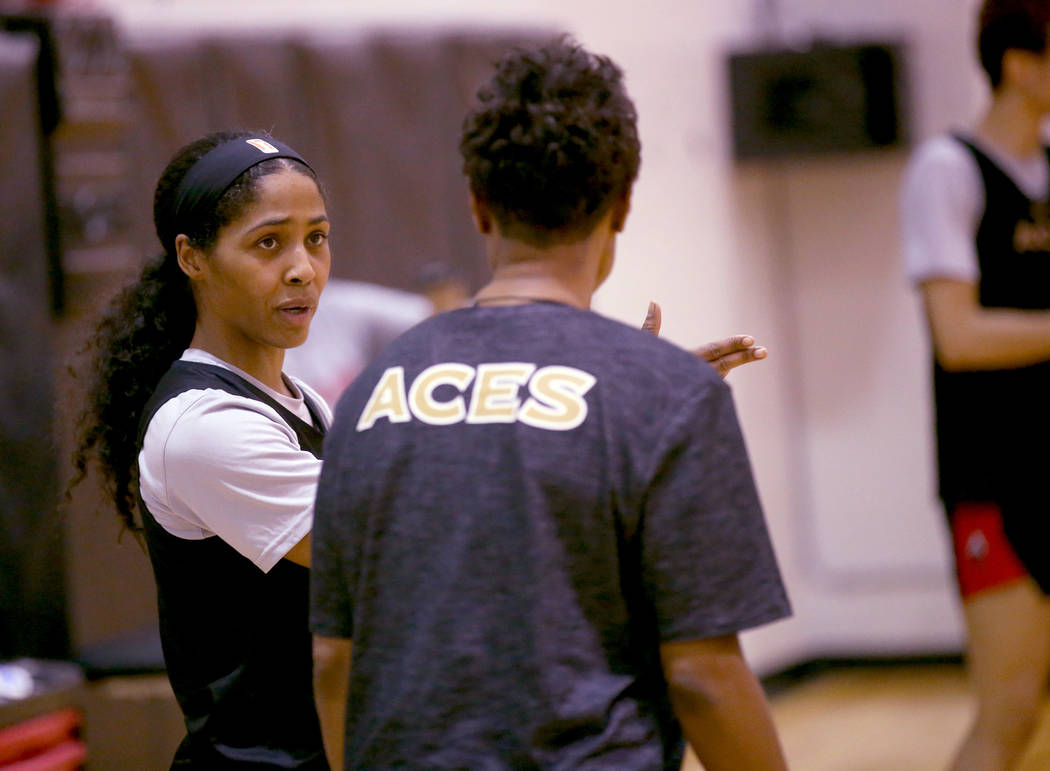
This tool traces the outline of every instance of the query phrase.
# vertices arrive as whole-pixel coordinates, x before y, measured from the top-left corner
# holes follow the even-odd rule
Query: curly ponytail
[[[91,384],[85,410],[79,421],[80,436],[73,460],[76,471],[70,489],[84,479],[91,454],[96,453],[103,472],[103,484],[107,497],[112,496],[124,526],[134,531],[138,529],[135,519],[137,481],[137,430],[141,413],[161,377],[189,344],[195,328],[196,310],[186,277],[172,258],[164,255],[147,263],[136,283],[124,289],[115,299],[98,325],[95,337],[87,346],[95,351]]]
[[[87,373],[90,379],[85,408],[77,422],[78,438],[72,461],[76,472],[67,489],[67,496],[85,478],[92,455],[97,457],[102,473],[103,492],[113,499],[123,525],[134,532],[141,529],[136,519],[138,480],[138,426],[144,408],[162,376],[189,345],[194,334],[197,313],[188,278],[176,263],[175,240],[180,231],[171,218],[172,200],[184,176],[199,159],[219,145],[232,140],[262,135],[243,132],[214,132],[177,151],[161,176],[154,195],[154,224],[165,253],[147,262],[137,280],[117,295],[98,324],[95,335],[85,346],[84,352],[91,357]],[[254,199],[256,180],[279,169],[292,167],[316,179],[309,168],[286,159],[273,159],[256,165],[240,176],[225,193],[209,216],[194,224],[192,232],[184,233],[195,246],[207,250],[214,244],[222,227],[237,218]]]

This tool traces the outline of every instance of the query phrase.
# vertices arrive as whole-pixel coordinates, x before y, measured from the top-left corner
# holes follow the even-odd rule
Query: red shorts
[[[953,541],[957,579],[962,597],[966,599],[979,592],[1002,586],[1028,576],[1028,572],[1022,564],[1004,534],[1000,507],[994,503],[976,502],[956,504],[948,514]]]

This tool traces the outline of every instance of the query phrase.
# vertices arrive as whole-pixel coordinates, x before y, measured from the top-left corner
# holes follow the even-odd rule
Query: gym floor
[[[974,705],[960,662],[858,663],[812,669],[799,676],[769,686],[771,709],[792,771],[944,771],[968,725]],[[92,685],[85,707],[90,771],[163,771],[182,735],[181,719],[164,675],[114,678]],[[1050,768],[1050,699],[1034,744],[1018,771],[1045,771]],[[701,771],[701,766],[690,753],[681,771]]]
[[[790,768],[799,771],[944,771],[970,723],[974,705],[961,663],[935,663],[854,665],[830,668],[774,693],[769,700]],[[1050,768],[1050,703],[1048,699],[1035,743],[1017,771],[1045,771]],[[700,771],[701,767],[691,755],[683,766],[683,771]]]

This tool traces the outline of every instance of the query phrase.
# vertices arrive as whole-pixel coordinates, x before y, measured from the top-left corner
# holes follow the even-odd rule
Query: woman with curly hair
[[[303,344],[329,272],[328,222],[324,197],[314,172],[294,150],[270,137],[226,132],[207,135],[178,151],[157,182],[153,219],[164,254],[145,265],[139,279],[117,296],[95,338],[94,379],[74,461],[82,478],[92,454],[98,457],[106,487],[126,527],[144,534],[157,584],[161,632],[166,668],[189,730],[172,763],[175,768],[248,768],[327,769],[311,688],[311,649],[307,613],[312,511],[323,435],[332,417],[328,406],[311,388],[282,372],[285,349]]]
[[[738,632],[787,616],[789,607],[759,503],[728,386],[692,353],[591,311],[592,295],[612,271],[616,239],[625,224],[640,154],[635,111],[616,64],[565,39],[539,48],[516,50],[501,60],[465,123],[460,145],[475,219],[494,272],[471,306],[441,314],[414,327],[385,349],[341,396],[318,488],[313,538],[310,621],[315,635],[316,696],[330,762],[334,768],[680,769],[686,736],[707,769],[770,771],[786,767],[764,695],[739,646]]]

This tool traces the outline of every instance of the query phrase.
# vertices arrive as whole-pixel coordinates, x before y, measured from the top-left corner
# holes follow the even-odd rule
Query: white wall
[[[728,173],[727,193],[733,200],[735,255],[741,270],[764,278],[758,291],[739,300],[749,317],[768,326],[772,343],[790,359],[769,381],[740,383],[743,421],[755,448],[756,466],[770,495],[789,512],[785,518],[791,531],[779,541],[795,597],[802,601],[799,617],[803,647],[809,655],[930,652],[957,649],[962,634],[951,576],[947,537],[935,493],[928,374],[928,352],[916,295],[905,283],[898,260],[897,191],[906,154],[894,152],[809,160],[738,164]],[[905,43],[913,136],[916,140],[972,121],[984,95],[971,52],[974,4],[934,0],[918,3],[895,0],[874,4],[797,0],[780,4],[780,35],[796,45],[818,35],[842,41],[879,38]],[[743,45],[756,24],[740,4],[723,6],[715,22],[722,45]],[[755,634],[750,642],[765,656],[783,646],[774,627]],[[760,424],[750,410],[767,399],[778,406]],[[772,423],[783,433],[777,446],[758,438]]]
[[[903,153],[741,166],[729,160],[728,118],[721,60],[725,48],[755,39],[755,6],[747,2],[588,0],[461,0],[439,4],[417,0],[332,0],[292,3],[275,0],[156,0],[109,0],[131,30],[159,25],[294,25],[305,29],[379,23],[549,24],[571,31],[590,49],[609,54],[623,67],[639,112],[644,160],[616,270],[595,301],[599,311],[638,323],[650,297],[663,303],[665,336],[687,346],[742,330],[752,333],[772,350],[770,360],[731,375],[768,518],[796,612],[795,618],[746,635],[746,647],[757,669],[767,671],[819,655],[924,652],[954,649],[960,634],[943,530],[934,496],[925,346],[917,306],[898,268],[896,197]],[[908,42],[914,134],[920,137],[970,120],[982,98],[969,47],[973,0],[886,0],[880,3],[796,0],[779,4],[780,31],[795,41],[816,33],[837,37],[886,36]]]

